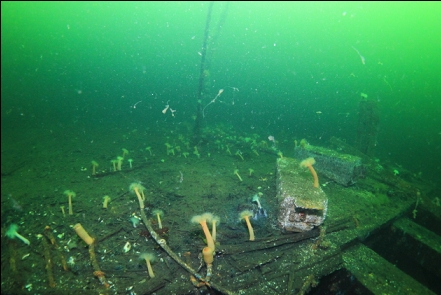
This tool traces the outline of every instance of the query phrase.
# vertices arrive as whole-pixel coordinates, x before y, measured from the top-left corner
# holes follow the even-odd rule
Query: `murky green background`
[[[330,136],[337,136],[351,143],[355,143],[358,105],[361,93],[377,101],[381,112],[381,120],[377,146],[377,158],[395,163],[438,182],[441,166],[441,101],[440,96],[441,4],[437,2],[292,2],[215,2],[210,25],[210,37],[208,41],[206,82],[212,91],[202,104],[207,105],[220,89],[226,89],[219,100],[205,109],[207,125],[223,122],[247,132],[274,136],[280,141],[290,142],[295,138],[307,138],[314,145],[325,145]],[[195,115],[200,68],[201,50],[209,2],[1,2],[1,96],[2,140],[8,140],[7,135],[31,128],[46,130],[73,124],[85,135],[91,129],[109,134],[115,129],[165,128],[172,130]],[[165,117],[161,112],[168,102],[176,117]]]

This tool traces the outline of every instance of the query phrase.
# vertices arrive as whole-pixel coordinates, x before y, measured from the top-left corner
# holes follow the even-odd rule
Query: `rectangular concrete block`
[[[308,231],[323,223],[326,216],[328,199],[326,195],[319,186],[317,189],[313,185],[313,178],[310,172],[307,168],[300,167],[300,161],[290,158],[277,158],[277,196],[279,203],[278,223],[280,228],[287,232],[301,232]]]

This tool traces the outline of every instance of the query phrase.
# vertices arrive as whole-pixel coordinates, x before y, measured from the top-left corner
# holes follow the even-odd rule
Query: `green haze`
[[[282,141],[291,142],[295,138],[307,138],[314,145],[325,145],[330,136],[337,136],[351,143],[355,143],[358,105],[362,92],[378,102],[381,120],[376,153],[377,157],[439,181],[441,170],[441,58],[441,3],[436,2],[214,2],[207,58],[206,82],[210,90],[202,104],[206,105],[222,89],[226,89],[217,102],[206,108],[206,124],[227,123],[248,132],[274,136]],[[195,114],[203,37],[209,2],[1,2],[1,68],[2,134],[16,133],[29,128],[47,128],[79,121],[86,126],[109,132],[114,128],[153,128],[165,119],[161,111],[167,103],[176,111],[174,120],[165,121],[171,131],[182,122],[190,121]],[[135,112],[132,106],[140,101]]]

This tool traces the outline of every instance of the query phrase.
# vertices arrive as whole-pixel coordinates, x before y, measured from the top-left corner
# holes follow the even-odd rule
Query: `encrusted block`
[[[288,232],[302,232],[310,230],[323,223],[326,216],[328,199],[320,187],[316,188],[313,185],[313,177],[308,169],[300,167],[300,162],[294,159],[285,157],[277,159],[277,197],[279,201],[279,205],[278,224],[281,229]]]
[[[341,154],[333,150],[321,147],[308,145],[304,147],[295,147],[295,157],[300,161],[307,158],[312,157],[315,159],[316,163],[314,167],[318,173],[323,175],[342,185],[347,186],[354,184],[357,178],[364,173],[364,168],[360,157],[347,154]]]

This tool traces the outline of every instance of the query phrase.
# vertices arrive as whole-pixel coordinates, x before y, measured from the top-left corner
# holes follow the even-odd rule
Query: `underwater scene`
[[[1,294],[165,294],[266,294],[441,294],[441,58],[441,2],[197,2],[1,2]]]

